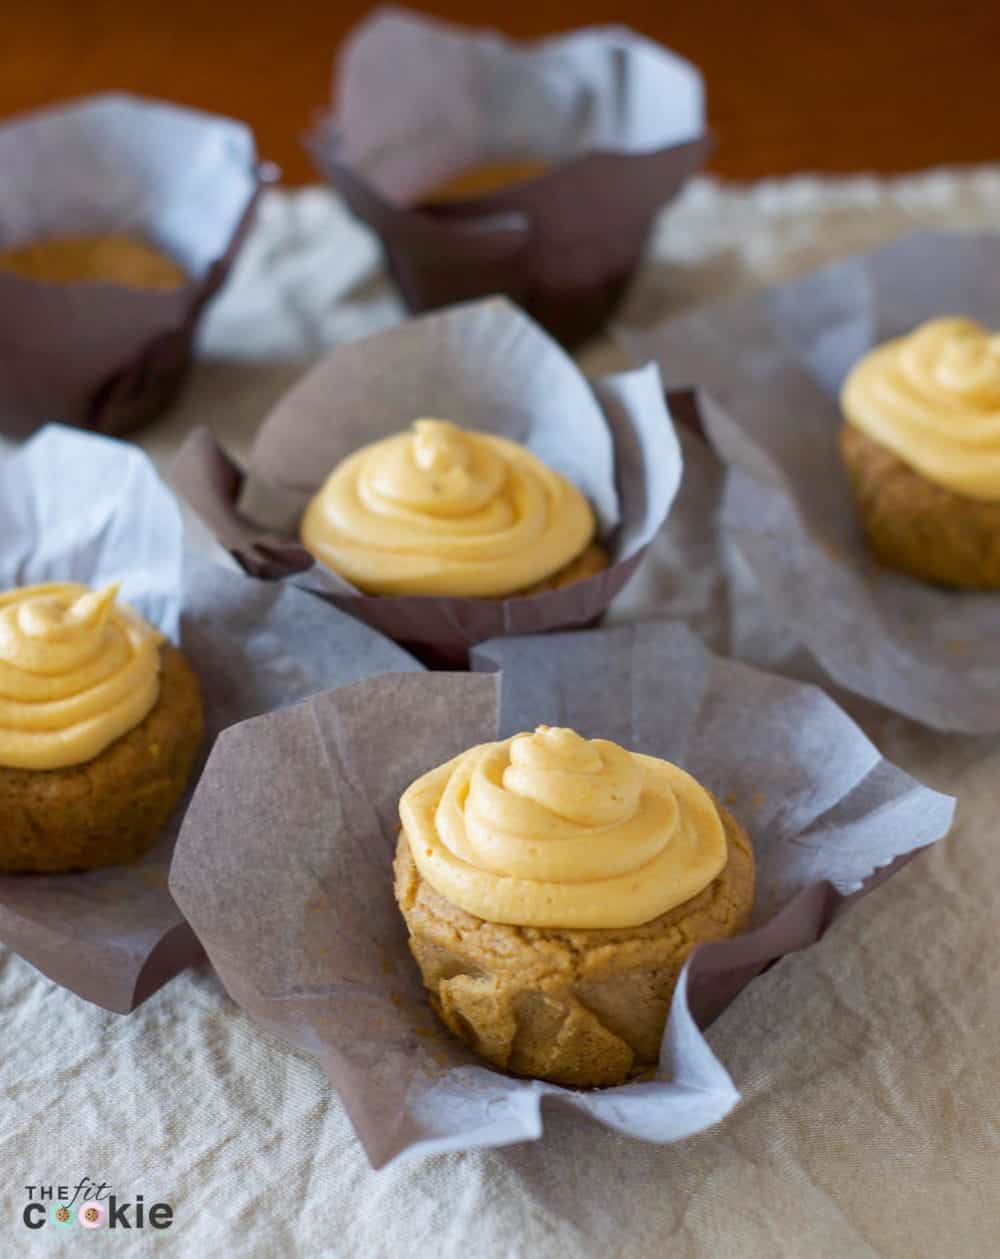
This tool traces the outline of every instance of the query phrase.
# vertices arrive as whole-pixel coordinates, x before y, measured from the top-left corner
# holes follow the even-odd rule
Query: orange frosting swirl
[[[308,506],[301,525],[302,542],[314,555],[366,593],[390,595],[436,595],[504,597],[552,575],[582,552],[595,534],[595,519],[589,504],[578,488],[516,442],[438,420],[420,419],[408,431],[364,447],[341,462]]]
[[[984,501],[1000,501],[1000,334],[992,334],[971,319],[947,317],[928,321],[908,335],[888,341],[864,357],[849,374],[842,389],[841,404],[846,419],[933,482],[966,497]]]
[[[443,896],[471,914],[491,922],[554,928],[622,928],[648,922],[701,892],[724,868],[727,848],[723,825],[711,797],[692,777],[667,761],[629,752],[608,740],[586,740],[571,730],[542,726],[502,742],[480,745],[418,779],[400,799],[400,818],[420,874]]]
[[[116,602],[117,582],[96,593],[78,583],[53,583],[19,588],[0,595],[0,766],[36,770],[58,769],[86,763],[143,720],[158,699],[161,634],[125,605]]]

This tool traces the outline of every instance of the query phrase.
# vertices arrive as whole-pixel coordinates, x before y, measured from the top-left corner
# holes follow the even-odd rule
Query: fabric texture
[[[1000,863],[1000,739],[935,735],[855,699],[847,705],[887,757],[960,802],[955,830],[845,916],[817,947],[784,960],[752,983],[711,1028],[709,1037],[745,1099],[718,1128],[675,1146],[642,1145],[551,1108],[540,1142],[389,1166],[374,1174],[319,1066],[258,1030],[227,997],[207,964],[178,977],[128,1018],[110,1014],[63,992],[10,952],[0,948],[0,1254],[69,1256],[88,1244],[93,1254],[240,1256],[549,1256],[869,1257],[992,1257],[1000,1231],[1000,990],[995,981]],[[206,320],[199,363],[182,401],[141,439],[162,463],[194,423],[210,423],[227,447],[242,456],[260,417],[324,346],[397,321],[402,309],[379,270],[374,244],[326,191],[269,192],[232,283]],[[650,259],[628,299],[622,320],[642,323],[703,300],[775,281],[919,227],[994,227],[1000,220],[1000,167],[934,172],[897,180],[796,178],[737,188],[697,179],[659,225]],[[28,1185],[74,1185],[83,1175],[111,1186],[120,1199],[170,1202],[175,1218],[169,1230],[133,1229],[126,1242],[102,1232],[27,1230],[20,1220]],[[626,597],[630,616],[655,592],[655,554]],[[621,366],[619,352],[602,343],[581,355],[591,372]]]

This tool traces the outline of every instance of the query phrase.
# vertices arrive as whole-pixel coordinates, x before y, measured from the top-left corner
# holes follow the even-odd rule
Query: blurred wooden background
[[[907,0],[623,0],[613,7],[590,0],[441,0],[413,6],[454,20],[497,27],[514,36],[529,37],[583,24],[624,21],[695,61],[707,77],[710,119],[720,141],[711,169],[739,180],[794,171],[904,171],[944,163],[965,163],[1000,159],[1000,0]],[[239,117],[254,126],[262,156],[278,161],[291,184],[316,177],[298,141],[316,108],[328,99],[333,54],[344,33],[373,6],[358,0],[3,0],[0,45],[0,116],[95,89],[120,88],[162,97]]]

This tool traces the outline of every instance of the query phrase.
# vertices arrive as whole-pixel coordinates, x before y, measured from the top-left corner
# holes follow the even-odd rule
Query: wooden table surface
[[[610,20],[627,23],[695,61],[707,77],[710,120],[720,142],[710,168],[728,177],[746,179],[795,171],[904,171],[944,163],[967,163],[1000,159],[1000,0],[908,0],[756,0],[625,1],[615,6],[579,0],[481,0],[474,6],[443,0],[416,8],[524,37]],[[159,96],[240,118],[253,125],[262,156],[278,161],[291,184],[316,178],[298,138],[329,94],[332,58],[344,33],[373,6],[358,0],[40,0],[5,0],[0,55],[0,116],[65,97],[114,87]]]

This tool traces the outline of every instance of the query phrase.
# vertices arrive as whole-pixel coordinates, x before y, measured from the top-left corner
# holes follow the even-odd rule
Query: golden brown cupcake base
[[[596,543],[591,543],[587,548],[565,566],[552,575],[518,591],[510,597],[533,595],[546,591],[565,587],[575,582],[592,576],[608,568],[609,558],[604,548]]]
[[[926,479],[888,449],[851,424],[844,423],[839,434],[840,449],[867,540],[876,558],[888,567],[923,580],[959,588],[989,590],[1000,590],[1000,504],[965,498]]]
[[[196,677],[178,648],[163,648],[159,699],[144,721],[86,764],[54,770],[29,770],[0,767],[0,872],[55,872],[96,868],[130,861],[155,843],[186,785],[202,736],[202,705]]]
[[[754,900],[754,860],[750,841],[741,825],[724,807],[718,806],[727,837],[728,861],[720,876],[695,898],[642,926],[622,929],[557,930],[494,924],[470,915],[436,892],[418,873],[406,836],[400,833],[395,860],[395,894],[410,932],[410,944],[434,1008],[451,1031],[492,1064],[508,1072],[577,1087],[616,1085],[657,1063],[672,994],[685,959],[696,943],[733,937],[746,927]]]

